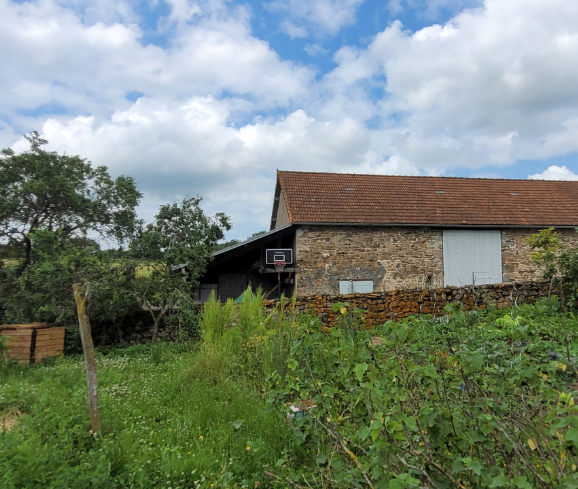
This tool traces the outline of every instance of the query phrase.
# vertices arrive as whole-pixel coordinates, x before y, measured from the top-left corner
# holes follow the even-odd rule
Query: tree
[[[106,263],[100,258],[101,252],[91,247],[78,247],[60,232],[37,230],[29,234],[31,245],[30,265],[23,270],[15,263],[4,267],[1,271],[2,296],[6,304],[7,319],[13,323],[37,321],[66,326],[76,323],[74,298],[71,293],[72,285],[77,282],[86,281],[97,281],[106,276]]]
[[[141,197],[132,178],[122,175],[114,180],[110,177],[105,166],[92,167],[90,162],[78,156],[63,155],[41,149],[48,142],[33,131],[26,138],[30,144],[29,150],[19,154],[10,149],[0,150],[0,241],[20,249],[23,268],[30,264],[33,244],[31,238],[35,230],[59,231],[65,238],[82,238],[90,231],[102,237],[122,241],[134,230],[136,219],[135,209]]]
[[[222,243],[218,243],[216,246],[215,250],[222,250],[241,243],[241,240],[235,239],[231,239],[233,240],[226,241]]]
[[[218,243],[215,250],[221,250],[242,243],[242,241],[237,239],[231,239],[233,240],[222,242],[224,243]],[[266,234],[267,231],[262,230],[254,233],[249,236],[245,241],[250,239],[255,238],[264,234]]]
[[[117,339],[121,342],[123,322],[127,315],[141,309],[137,298],[136,261],[121,257],[99,250],[98,246],[67,238],[59,231],[38,230],[31,233],[32,250],[29,264],[23,271],[15,260],[0,267],[0,296],[5,306],[5,320],[11,323],[24,323],[38,321],[67,327],[67,350],[78,351],[80,344],[79,328],[74,326],[77,321],[75,302],[71,290],[75,283],[92,282],[92,301],[90,315],[94,326],[105,335],[107,326],[112,325],[116,330]]]
[[[563,301],[563,305],[568,307],[575,308],[578,300],[578,247],[568,247],[560,240],[559,234],[552,228],[542,230],[538,233],[532,235],[528,240],[528,245],[533,251],[532,256],[535,261],[542,269],[544,278],[551,281],[553,287],[557,288]]]
[[[532,235],[528,240],[528,245],[535,251],[531,254],[535,261],[543,270],[543,277],[551,282],[551,287],[556,288],[559,294],[564,314],[564,336],[568,363],[573,363],[570,354],[570,343],[568,325],[567,308],[576,309],[578,300],[578,247],[568,247],[563,244],[554,228],[549,228]]]
[[[231,227],[229,217],[220,212],[211,217],[206,215],[200,206],[201,197],[184,198],[181,203],[174,203],[161,206],[154,222],[149,224],[141,230],[131,244],[131,249],[151,273],[144,283],[140,294],[144,309],[150,312],[154,323],[153,334],[153,343],[157,338],[160,324],[167,313],[190,304],[193,291],[204,271],[218,242]]]

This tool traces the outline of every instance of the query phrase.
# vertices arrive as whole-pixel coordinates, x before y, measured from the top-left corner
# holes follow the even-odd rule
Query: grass
[[[154,269],[152,266],[141,266],[137,268],[136,273],[136,278],[141,279],[145,279],[149,278],[152,273]]]
[[[150,352],[98,358],[100,407],[103,430],[96,438],[88,433],[84,365],[80,358],[62,358],[45,367],[4,366],[1,375],[0,405],[4,411],[19,409],[18,428],[0,435],[0,486],[6,488],[59,487],[153,487],[162,484],[167,487],[206,487],[228,478],[248,487],[263,475],[263,469],[255,462],[253,450],[258,450],[261,463],[274,464],[285,448],[287,426],[280,424],[276,416],[268,414],[259,395],[226,379],[203,381],[194,370],[196,355],[194,351],[178,352],[163,344]],[[232,423],[241,419],[247,430],[235,430]]]
[[[534,392],[552,392],[551,406],[556,407],[553,423],[575,411],[569,404],[577,382],[571,363],[564,359],[563,320],[556,305],[541,304],[516,311],[477,312],[457,319],[459,311],[447,319],[413,318],[366,333],[383,337],[383,346],[367,349],[362,342],[365,333],[343,328],[344,336],[322,334],[318,320],[275,311],[267,312],[260,307],[262,295],[246,293],[242,304],[208,302],[201,323],[204,339],[202,343],[140,345],[98,354],[99,389],[102,430],[96,437],[89,432],[84,365],[81,357],[62,357],[40,366],[24,366],[0,361],[0,419],[10,419],[11,429],[0,430],[0,488],[135,488],[288,487],[287,480],[304,487],[350,487],[367,485],[358,466],[351,462],[354,451],[368,477],[376,479],[378,487],[431,487],[418,471],[407,469],[405,473],[388,472],[380,458],[392,459],[404,446],[400,436],[388,441],[390,433],[384,430],[377,438],[363,436],[364,430],[374,430],[376,415],[367,405],[383,405],[383,411],[405,416],[406,430],[411,428],[409,402],[441,403],[441,410],[454,398],[463,403],[464,392],[460,361],[466,368],[477,351],[484,357],[472,375],[484,381],[485,389],[491,393],[499,386],[503,403],[525,399],[529,404]],[[467,482],[474,475],[460,464],[476,468],[475,451],[467,443],[472,430],[467,416],[453,421],[465,434],[454,438],[454,455],[439,452],[439,464],[455,455],[456,478]],[[314,400],[319,417],[287,422],[284,404],[309,398]],[[443,373],[449,391],[446,401],[431,399],[431,381]],[[578,320],[569,318],[572,359],[578,355]],[[569,467],[578,462],[578,448],[567,442],[563,449]],[[421,439],[435,447],[434,426],[427,436],[418,431],[413,436],[416,444]],[[412,373],[396,372],[396,354]],[[451,362],[446,360],[449,347],[462,349]],[[414,386],[408,393],[395,383],[408,380]],[[327,418],[327,423],[339,420],[328,433],[319,420]],[[336,442],[336,435],[352,442],[351,450]],[[374,372],[376,361],[382,364],[384,379]],[[456,456],[458,443],[471,457]],[[529,457],[536,455],[522,439]],[[439,418],[437,425],[442,427],[450,421]],[[557,392],[567,397],[562,407]],[[527,376],[518,382],[510,374]],[[559,431],[574,429],[568,423]],[[370,402],[358,401],[368,394]],[[476,487],[490,487],[478,481]]]

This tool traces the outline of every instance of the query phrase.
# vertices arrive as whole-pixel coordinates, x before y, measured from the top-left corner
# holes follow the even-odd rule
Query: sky
[[[161,204],[177,201],[185,196],[201,195],[206,213],[226,212],[234,224],[226,239],[242,239],[269,226],[277,170],[504,178],[578,179],[578,1],[561,0],[277,0],[264,1],[188,0],[0,0],[0,148],[27,149],[23,135],[35,130],[49,140],[49,150],[81,155],[96,165],[106,165],[112,175],[131,174],[144,195],[138,215],[150,221]]]

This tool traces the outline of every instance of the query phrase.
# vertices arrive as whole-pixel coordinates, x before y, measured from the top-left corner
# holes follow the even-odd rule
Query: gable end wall
[[[278,228],[289,223],[290,222],[285,202],[284,196],[282,190],[280,193],[280,198],[276,216],[275,228]]]

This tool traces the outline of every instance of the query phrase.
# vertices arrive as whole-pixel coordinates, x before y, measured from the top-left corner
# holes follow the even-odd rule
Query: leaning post
[[[90,422],[92,432],[97,433],[100,429],[100,419],[98,409],[98,381],[97,374],[96,359],[92,337],[88,310],[92,289],[90,282],[85,284],[74,284],[73,288],[77,309],[82,344],[83,348],[86,372]]]

